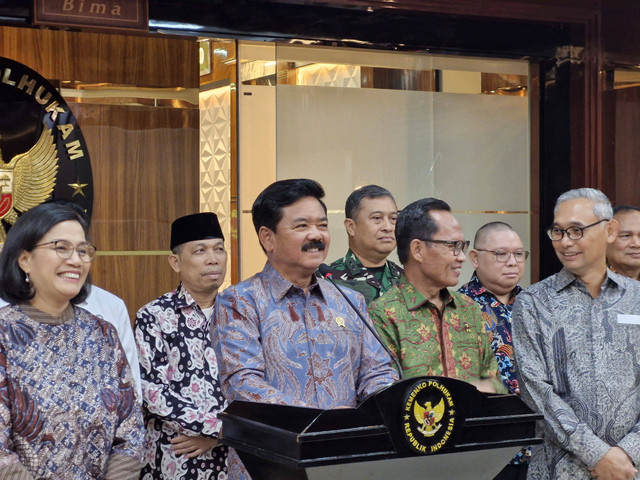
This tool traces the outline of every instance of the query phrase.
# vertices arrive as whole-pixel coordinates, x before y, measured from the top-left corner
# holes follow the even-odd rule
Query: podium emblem
[[[452,438],[456,424],[456,412],[453,397],[445,385],[436,379],[423,379],[414,383],[407,391],[403,405],[402,420],[404,435],[411,448],[419,453],[426,454],[436,453],[444,447]]]
[[[414,416],[417,422],[423,426],[418,428],[418,431],[428,437],[434,436],[442,426],[441,420],[445,412],[445,408],[444,399],[441,399],[438,405],[432,408],[431,402],[426,402],[424,407],[421,407],[418,402],[414,402]]]

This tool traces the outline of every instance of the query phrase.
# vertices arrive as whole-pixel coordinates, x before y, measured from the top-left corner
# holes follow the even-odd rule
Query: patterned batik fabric
[[[141,466],[144,431],[142,416],[130,368],[119,342],[116,328],[79,307],[70,307],[54,322],[46,323],[34,320],[34,316],[53,318],[28,306],[9,305],[0,309],[0,477],[3,469],[15,470],[16,463],[22,464],[33,478],[44,479],[87,480],[103,478],[110,461],[126,458],[135,466],[126,478],[135,478]]]
[[[516,295],[523,289],[517,285],[511,293],[508,303],[505,305],[483,286],[474,273],[470,281],[461,287],[458,291],[473,299],[487,315],[485,315],[485,328],[489,335],[491,347],[495,355],[503,382],[510,393],[516,394],[518,387],[517,373],[514,363],[512,332],[512,310]],[[512,459],[511,464],[525,464],[529,462],[531,453],[531,448],[524,448]]]
[[[392,383],[398,378],[388,355],[333,285],[323,279],[314,279],[307,292],[283,278],[268,262],[262,272],[220,293],[216,300],[212,330],[213,343],[220,362],[220,377],[224,394],[228,401],[239,399],[260,402],[314,407],[324,409],[346,406],[353,407],[367,396]],[[360,294],[345,288],[346,293],[369,323],[364,299]],[[230,466],[229,478],[246,478]]]
[[[418,291],[404,276],[400,283],[392,288],[379,299],[369,305],[369,312],[378,332],[383,340],[400,361],[405,378],[421,376],[444,376],[470,382],[479,379],[499,379],[497,364],[484,328],[485,314],[473,300],[464,295],[443,289],[442,294],[444,305],[442,313]],[[505,390],[501,382],[495,381],[496,387]]]
[[[539,425],[544,444],[534,448],[528,474],[528,479],[588,480],[591,476],[589,470],[615,445],[624,449],[636,465],[640,465],[640,325],[636,322],[640,311],[640,283],[608,271],[597,297],[593,299],[584,283],[565,269],[557,274],[527,288],[516,297],[513,312],[514,348],[522,398],[533,408],[544,414],[544,421]]]
[[[227,446],[218,445],[194,459],[190,459],[183,455],[176,455],[171,448],[170,439],[180,435],[217,437],[221,427],[217,414],[227,406],[221,393],[216,356],[210,341],[210,321],[183,286],[179,285],[177,289],[162,296],[146,305],[138,311],[135,324],[135,334],[140,361],[145,419],[147,428],[145,465],[140,478],[147,480],[227,479],[226,468]]]
[[[365,298],[367,304],[378,298],[393,286],[399,282],[403,272],[402,268],[387,259],[385,266],[384,271],[380,280],[363,265],[353,252],[349,249],[347,253],[344,257],[333,262],[330,266],[333,280],[338,284],[348,287],[361,293]]]
[[[510,393],[515,393],[518,387],[517,376],[513,360],[512,322],[511,318],[513,305],[516,295],[522,290],[520,286],[516,286],[512,292],[509,300],[506,305],[501,302],[490,292],[484,288],[474,273],[470,281],[461,287],[458,291],[473,299],[487,315],[485,315],[485,328],[489,335],[492,350],[495,354],[502,380]]]

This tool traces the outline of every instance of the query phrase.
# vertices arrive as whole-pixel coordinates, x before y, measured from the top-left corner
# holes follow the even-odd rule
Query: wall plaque
[[[6,233],[22,213],[45,201],[52,199],[65,199],[74,201],[82,207],[90,219],[93,200],[93,186],[91,166],[87,146],[79,126],[69,107],[54,86],[36,72],[26,66],[8,58],[0,57],[0,111],[4,113],[0,117],[0,244],[4,243]]]
[[[34,23],[42,25],[90,27],[104,29],[133,30],[148,31],[148,0],[34,0]]]

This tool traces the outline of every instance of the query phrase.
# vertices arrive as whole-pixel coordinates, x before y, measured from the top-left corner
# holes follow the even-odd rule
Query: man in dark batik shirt
[[[147,425],[145,463],[140,480],[184,480],[188,479],[227,480],[226,466],[227,448],[219,442],[218,437],[222,424],[216,415],[226,407],[218,377],[218,362],[209,337],[210,323],[218,291],[225,278],[227,258],[222,230],[215,213],[199,213],[178,218],[172,225],[169,264],[180,277],[180,283],[175,291],[166,293],[138,310],[135,325],[135,335],[139,356],[146,427]]]
[[[352,192],[346,200],[344,225],[348,235],[349,248],[345,256],[335,261],[330,265],[334,282],[346,286],[363,294],[367,304],[378,298],[398,282],[402,274],[402,268],[386,258],[396,248],[395,227],[398,211],[394,198],[389,191],[376,185],[367,185]]]
[[[485,327],[489,335],[491,346],[496,358],[502,379],[510,393],[519,394],[517,376],[513,359],[512,326],[511,318],[513,305],[516,296],[522,289],[518,284],[524,273],[525,263],[529,252],[524,250],[523,244],[518,234],[508,224],[501,222],[491,222],[481,227],[477,232],[474,239],[474,247],[468,254],[475,271],[470,281],[458,290],[478,303],[485,313]],[[496,478],[496,480],[517,479],[525,480],[531,449],[525,448],[520,451],[512,461]]]

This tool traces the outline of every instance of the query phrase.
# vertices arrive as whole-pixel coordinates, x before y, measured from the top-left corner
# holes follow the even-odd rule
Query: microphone
[[[338,290],[353,310],[361,320],[362,322],[369,330],[378,342],[390,356],[397,368],[399,375],[399,379],[403,380],[403,372],[400,363],[380,337],[373,326],[368,322],[342,289],[337,285],[333,279],[330,267],[323,263],[318,268],[318,272]]]

